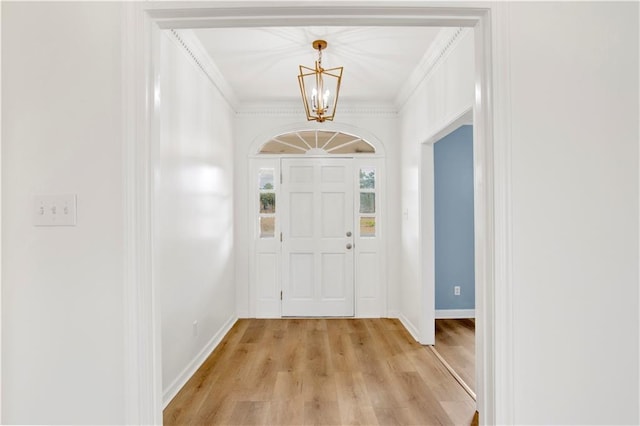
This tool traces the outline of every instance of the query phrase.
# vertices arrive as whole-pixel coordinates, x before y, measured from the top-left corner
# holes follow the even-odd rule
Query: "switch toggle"
[[[34,205],[33,226],[76,226],[76,202],[77,198],[75,194],[68,194],[64,195],[38,195],[34,197]]]

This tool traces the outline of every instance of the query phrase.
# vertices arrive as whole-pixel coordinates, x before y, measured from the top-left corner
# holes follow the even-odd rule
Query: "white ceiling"
[[[327,49],[323,51],[323,68],[344,66],[340,100],[344,102],[392,103],[403,85],[424,56],[441,28],[429,27],[269,27],[265,28],[230,28],[192,30],[230,86],[240,102],[251,102],[291,101],[300,97],[297,79],[300,64],[312,67],[317,57],[317,51],[312,48],[312,40],[323,39],[329,43]]]

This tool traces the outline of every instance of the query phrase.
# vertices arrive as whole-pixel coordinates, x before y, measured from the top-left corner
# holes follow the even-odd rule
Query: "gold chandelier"
[[[337,103],[341,81],[343,67],[339,67],[328,69],[322,68],[322,50],[327,47],[327,42],[323,40],[315,40],[312,44],[313,48],[318,50],[318,59],[315,63],[315,68],[311,68],[301,65],[299,66],[300,72],[298,79],[301,93],[308,121],[316,121],[321,122],[333,120]]]

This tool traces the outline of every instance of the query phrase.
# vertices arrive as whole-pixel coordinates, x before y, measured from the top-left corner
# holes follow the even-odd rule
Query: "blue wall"
[[[437,310],[450,309],[475,309],[474,246],[473,152],[473,126],[465,125],[436,142],[434,146],[435,202],[435,306]],[[461,296],[454,296],[454,288],[458,284],[461,288]]]

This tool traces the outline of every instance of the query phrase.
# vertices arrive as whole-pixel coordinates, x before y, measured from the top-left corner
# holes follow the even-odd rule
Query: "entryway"
[[[251,161],[250,181],[257,183],[252,196],[254,213],[251,218],[254,241],[250,273],[257,317],[268,318],[291,317],[379,317],[385,315],[386,293],[384,242],[384,159],[379,141],[374,144],[358,135],[325,129],[307,129],[284,133],[270,138],[257,149],[258,153]]]

